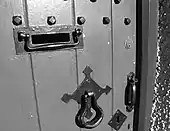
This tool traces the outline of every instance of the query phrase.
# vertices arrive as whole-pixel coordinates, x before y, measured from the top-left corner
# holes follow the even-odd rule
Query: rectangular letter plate
[[[60,25],[55,27],[39,26],[35,26],[27,28],[28,27],[17,27],[13,29],[14,40],[15,44],[16,53],[17,55],[30,53],[31,52],[42,52],[58,50],[67,49],[74,49],[72,48],[82,49],[83,47],[83,27],[81,26],[75,25],[77,26],[67,25]]]

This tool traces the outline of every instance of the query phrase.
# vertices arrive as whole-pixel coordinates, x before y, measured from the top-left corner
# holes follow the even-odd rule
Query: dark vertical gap
[[[136,74],[136,79],[137,77],[138,81],[136,84],[137,89],[136,90],[136,101],[134,109],[134,113],[133,126],[133,131],[137,131],[138,130],[139,120],[139,115],[140,99],[140,88],[141,78],[142,62],[142,0],[136,0],[136,44],[137,42],[136,47],[136,72],[135,70]]]
[[[135,109],[134,107],[133,131],[144,131],[145,121],[146,102],[147,102],[146,96],[147,92],[147,87],[148,63],[148,49],[149,27],[149,4],[150,4],[148,0],[136,0],[136,25],[137,23],[136,30],[136,42],[137,40],[136,49],[136,77],[138,80],[138,82],[136,84],[137,89],[135,90],[137,91],[136,98]]]
[[[110,36],[111,50],[111,86],[112,90],[111,91],[112,95],[111,93],[112,98],[111,103],[112,101],[111,106],[112,104],[111,109],[111,115],[112,115],[115,113],[113,112],[114,108],[114,81],[113,76],[114,76],[113,72],[114,68],[113,64],[114,50],[114,31],[113,27],[114,29],[113,16],[113,0],[110,0],[110,14],[111,22],[110,26],[111,24],[110,29]],[[113,129],[111,126],[111,131],[113,131]]]

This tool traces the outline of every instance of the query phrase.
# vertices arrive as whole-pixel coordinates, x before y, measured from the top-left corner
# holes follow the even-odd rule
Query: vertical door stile
[[[112,73],[113,73],[112,80],[113,84],[112,97],[113,102],[112,103],[112,117],[110,121],[109,120],[109,125],[114,128],[113,129],[121,131],[127,130],[131,130],[133,126],[133,109],[130,113],[126,110],[125,101],[125,90],[127,86],[127,77],[130,72],[134,72],[135,74],[135,63],[136,57],[135,59],[136,49],[136,24],[135,26],[136,22],[135,16],[136,12],[135,4],[135,0],[128,0],[130,1],[122,0],[113,0],[111,8],[112,8],[112,12],[111,14],[113,18],[111,28],[114,30],[110,32],[112,36],[111,38],[113,42],[112,49],[112,62],[113,66]],[[119,120],[120,117],[120,122]]]
[[[36,87],[37,89],[36,84],[37,82],[36,81],[34,67],[33,55],[30,53],[28,54],[30,62],[31,73],[33,88],[33,92],[35,103],[36,108],[37,122],[39,131],[42,131],[41,123],[40,119],[39,108],[39,104],[37,96],[37,91]],[[29,28],[29,18],[28,9],[28,5],[27,0],[23,0],[23,4],[24,14],[25,27]]]
[[[110,0],[101,1],[99,0],[77,0],[76,3],[76,19],[77,21],[80,17],[85,19],[85,23],[82,24],[84,31],[83,33],[84,37],[84,47],[82,50],[78,50],[79,76],[79,82],[82,82],[85,76],[83,73],[84,73],[84,68],[85,70],[90,67],[92,69],[91,73],[91,77],[97,84],[103,88],[107,85],[112,88],[112,81],[111,83],[112,71],[111,48],[112,44],[110,38],[111,27],[110,25],[111,21],[110,10],[111,12],[110,5]],[[106,95],[105,93],[98,98],[97,101],[98,105],[102,108],[104,113],[104,117],[101,123],[95,128],[91,129],[93,131],[106,130],[110,130],[110,128],[107,123],[110,118],[111,114],[112,101],[111,95],[111,91]],[[91,111],[94,113],[92,117],[94,117],[95,111]],[[107,18],[107,22],[103,20]],[[87,131],[87,128],[82,130]],[[91,86],[89,85],[89,88],[93,87]]]

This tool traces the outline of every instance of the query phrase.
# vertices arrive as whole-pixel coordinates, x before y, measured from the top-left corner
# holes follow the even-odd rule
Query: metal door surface
[[[132,130],[133,124],[133,110],[127,113],[124,102],[125,88],[127,84],[127,75],[131,72],[135,73],[136,39],[136,4],[135,0],[122,1],[102,0],[76,0],[14,0],[0,0],[0,31],[1,29],[0,37],[0,92],[0,104],[1,108],[0,113],[0,130],[7,131],[55,131],[62,130],[79,131],[77,130],[85,131],[88,129],[79,128],[75,123],[75,117],[81,106],[74,100],[70,100],[68,103],[63,101],[64,94],[71,94],[79,87],[89,71],[91,73],[91,77],[101,88],[99,92],[103,89],[109,89],[101,95],[97,101],[98,104],[102,109],[104,113],[104,117],[101,123],[96,128],[90,129],[94,131],[113,130],[125,131]],[[82,21],[84,46],[80,49],[60,50],[39,52],[17,55],[15,48],[14,34],[13,29],[23,27],[40,26],[53,27],[60,25],[78,25],[78,18],[81,18],[85,21]],[[114,119],[117,111],[123,115],[123,120],[118,122],[118,118]],[[54,21],[51,21],[51,25],[47,22],[49,17],[52,16]],[[22,16],[15,19],[14,21],[15,16]],[[92,112],[94,116],[96,112]]]

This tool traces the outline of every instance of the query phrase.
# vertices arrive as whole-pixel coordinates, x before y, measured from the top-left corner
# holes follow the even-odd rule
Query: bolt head
[[[56,23],[56,19],[55,16],[49,16],[47,19],[48,26],[49,25],[54,25]]]
[[[131,22],[130,18],[125,18],[124,20],[124,24],[127,25],[129,25]]]
[[[77,19],[77,23],[80,25],[84,24],[86,21],[87,20],[83,17],[78,17]]]
[[[118,4],[122,1],[120,0],[114,0],[115,5],[116,4]]]
[[[103,24],[106,25],[110,23],[110,18],[108,17],[103,17]]]
[[[18,26],[22,24],[22,17],[20,16],[13,16],[12,21],[15,26]]]

